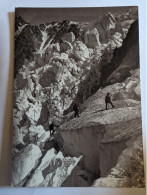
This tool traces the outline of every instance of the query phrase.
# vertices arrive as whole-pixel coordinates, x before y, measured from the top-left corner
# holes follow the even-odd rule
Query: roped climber
[[[49,126],[50,133],[50,137],[54,135],[55,131],[55,127],[59,127],[55,125],[54,125],[53,121]]]
[[[115,107],[112,102],[110,96],[110,94],[109,91],[105,97],[106,109],[107,110],[108,109],[107,107],[108,103],[109,105],[110,103],[113,109]]]
[[[73,111],[75,112],[75,119],[77,116],[80,117],[79,114],[79,108],[77,104],[75,103],[73,107]]]

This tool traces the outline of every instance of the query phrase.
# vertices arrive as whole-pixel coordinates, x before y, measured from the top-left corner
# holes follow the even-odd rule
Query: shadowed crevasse
[[[126,140],[116,141],[104,144],[100,142],[103,140],[105,130],[101,126],[99,127],[95,127],[95,128],[91,126],[91,127],[85,129],[85,127],[83,130],[79,129],[70,133],[62,131],[61,133],[65,140],[65,143],[63,143],[64,152],[71,156],[75,156],[77,157],[80,155],[84,156],[83,157],[82,162],[80,161],[77,166],[76,166],[72,172],[72,173],[65,181],[62,185],[64,187],[68,186],[79,187],[91,186],[94,180],[104,176],[107,176],[112,168],[116,165],[118,158],[121,153],[126,147]],[[73,142],[71,140],[72,138]],[[75,144],[72,143],[75,142]]]

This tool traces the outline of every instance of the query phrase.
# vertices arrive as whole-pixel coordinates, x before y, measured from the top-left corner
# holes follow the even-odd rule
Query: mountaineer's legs
[[[79,117],[79,115],[78,111],[75,111],[75,118],[78,117]]]
[[[114,106],[112,102],[110,102],[110,103],[112,107],[113,109],[114,107]]]
[[[107,107],[108,103],[106,101],[106,109],[107,111]]]

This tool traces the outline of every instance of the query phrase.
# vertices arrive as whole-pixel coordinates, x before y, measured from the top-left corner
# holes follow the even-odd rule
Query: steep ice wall
[[[107,186],[119,187],[120,186],[122,187],[126,185],[125,181],[127,180],[127,186],[131,187],[135,185],[144,187],[143,176],[138,182],[136,178],[139,174],[143,175],[143,166],[142,147],[141,142],[137,147],[136,141],[136,137],[140,137],[142,133],[141,126],[141,121],[140,102],[138,98],[134,95],[136,87],[139,83],[138,77],[139,75],[139,70],[134,71],[132,76],[127,79],[124,83],[116,83],[98,91],[86,101],[84,103],[81,107],[81,113],[79,118],[75,118],[66,123],[61,126],[60,133],[62,137],[63,141],[63,150],[72,156],[76,156],[83,155],[85,165],[85,169],[97,174],[97,177],[101,177],[103,178],[97,181],[93,186],[105,186],[106,182],[108,182]],[[115,107],[114,109],[105,110],[104,98],[107,92],[111,91],[113,103],[114,103]],[[116,167],[119,173],[118,167],[122,167],[123,177],[116,173],[115,174],[115,178],[119,177],[119,182],[114,182],[114,184],[109,184],[109,180],[111,180],[111,168]],[[133,153],[138,150],[138,156],[140,152],[140,156],[134,158],[134,167],[139,167],[139,173],[135,173],[137,169],[131,169],[128,175],[128,170],[132,163]],[[110,175],[107,180],[107,175],[110,174]],[[105,183],[101,185],[101,181]],[[121,162],[121,166],[119,165]],[[105,179],[102,177],[106,177]]]
[[[119,157],[116,165],[110,170],[109,169],[109,174],[94,181],[93,186],[96,187],[141,187],[141,188],[145,186],[144,175],[144,169],[142,144],[142,136],[138,135],[132,140],[126,142],[126,150],[125,148]],[[111,159],[106,159],[106,155],[102,160],[105,161],[105,160],[109,160]],[[105,149],[108,150],[106,149],[110,150],[109,149],[106,145]],[[140,129],[138,128],[139,131],[141,128],[140,126]]]

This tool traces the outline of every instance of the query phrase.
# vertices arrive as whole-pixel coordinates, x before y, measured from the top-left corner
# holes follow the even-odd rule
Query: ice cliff
[[[98,91],[81,105],[81,113],[80,117],[71,120],[61,126],[60,133],[63,139],[63,151],[71,156],[75,156],[84,155],[84,169],[87,170],[101,178],[95,181],[93,185],[95,186],[122,187],[127,187],[136,186],[141,187],[143,184],[143,177],[142,144],[142,140],[140,104],[139,73],[139,69],[135,69],[131,77],[128,77],[124,82],[111,85]],[[105,110],[104,98],[106,93],[111,91],[113,102],[116,108],[108,110]],[[75,174],[75,178],[81,170]],[[138,169],[136,173],[133,172]]]

